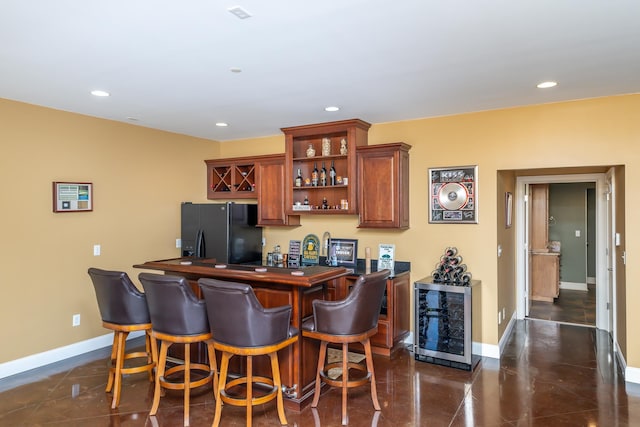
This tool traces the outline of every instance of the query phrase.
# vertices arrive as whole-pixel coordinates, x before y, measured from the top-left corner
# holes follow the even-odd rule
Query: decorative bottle
[[[301,174],[301,170],[302,169],[298,168],[297,173],[297,175],[295,179],[295,186],[297,187],[301,187],[303,182],[303,179]]]
[[[332,159],[331,164],[331,166],[329,172],[329,184],[332,186],[336,185],[336,171],[334,166],[334,162]]]
[[[309,146],[306,151],[307,158],[308,157],[314,157],[316,153],[315,149],[314,149],[312,144],[309,144]]]
[[[317,162],[314,163],[314,168],[311,175],[312,186],[317,187],[318,185],[319,174],[318,171],[317,166]]]
[[[325,162],[323,160],[322,165],[322,169],[321,167],[319,178],[320,182],[320,186],[326,186],[327,184],[327,171],[325,166]]]

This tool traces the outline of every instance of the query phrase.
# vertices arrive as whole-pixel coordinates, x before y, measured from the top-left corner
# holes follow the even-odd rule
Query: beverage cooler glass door
[[[416,282],[414,286],[415,316],[416,314],[415,325],[416,329],[414,346],[416,357],[420,355],[470,365],[472,360],[471,335],[471,287],[431,283]]]

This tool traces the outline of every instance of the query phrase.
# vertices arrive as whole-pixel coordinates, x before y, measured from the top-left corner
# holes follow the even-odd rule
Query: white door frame
[[[525,206],[525,189],[527,184],[556,183],[596,182],[596,206],[596,327],[608,331],[612,331],[607,308],[607,302],[611,302],[609,306],[615,313],[615,301],[611,299],[609,294],[607,262],[607,236],[611,234],[607,230],[607,209],[606,194],[609,189],[606,183],[605,174],[600,173],[594,174],[553,175],[545,176],[522,176],[516,178],[516,227],[517,233],[516,247],[518,248],[516,256],[516,318],[523,319],[526,315],[526,300],[525,296],[528,273],[526,268],[528,264],[526,259],[527,247],[525,226],[528,214]]]

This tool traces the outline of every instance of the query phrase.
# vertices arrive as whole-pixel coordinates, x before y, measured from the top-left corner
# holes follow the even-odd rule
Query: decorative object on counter
[[[379,256],[377,264],[377,272],[388,268],[393,276],[395,267],[395,244],[379,244]]]
[[[62,212],[70,212],[93,211],[93,202],[92,183],[64,182],[53,182],[53,212],[57,213]]]
[[[331,142],[330,138],[326,137],[322,139],[322,155],[325,156],[330,156],[331,154]]]
[[[307,157],[314,157],[316,153],[316,152],[312,144],[309,144],[309,146],[306,151],[306,153]]]
[[[347,140],[344,138],[342,138],[340,144],[340,154],[343,155],[347,155],[348,151],[347,144]]]
[[[460,286],[469,286],[471,282],[472,277],[471,273],[467,271],[467,266],[462,263],[462,257],[458,253],[457,248],[453,247],[448,247],[443,255],[440,259],[431,275],[435,283],[443,283]]]
[[[282,267],[284,266],[283,261],[283,255],[281,251],[280,245],[275,245],[273,255],[273,260],[274,266],[278,267]]]
[[[290,240],[289,245],[289,251],[287,263],[288,268],[296,269],[300,267],[300,263],[301,247],[302,242],[298,240]]]
[[[307,234],[303,240],[302,249],[301,265],[315,265],[319,264],[319,260],[320,240],[316,235],[312,234]]]
[[[477,176],[478,166],[462,166],[464,167],[429,168],[429,223],[477,223]]]
[[[355,269],[357,265],[357,250],[358,240],[354,239],[349,239],[331,238],[329,245],[329,252],[328,263],[333,266],[342,266]]]
[[[365,274],[370,274],[371,272],[371,251],[370,247],[366,247],[365,250]]]

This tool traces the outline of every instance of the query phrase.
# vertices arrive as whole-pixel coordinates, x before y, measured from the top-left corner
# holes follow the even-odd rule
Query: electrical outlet
[[[502,313],[499,310],[498,313],[498,325],[500,325],[502,321],[501,316]]]
[[[75,327],[79,326],[81,322],[81,318],[80,314],[74,314],[72,317],[72,326]]]
[[[181,248],[181,239],[179,238],[177,238],[175,242],[176,248]]]
[[[97,244],[93,246],[93,255],[96,256],[100,256],[101,252],[101,246],[98,244]]]

